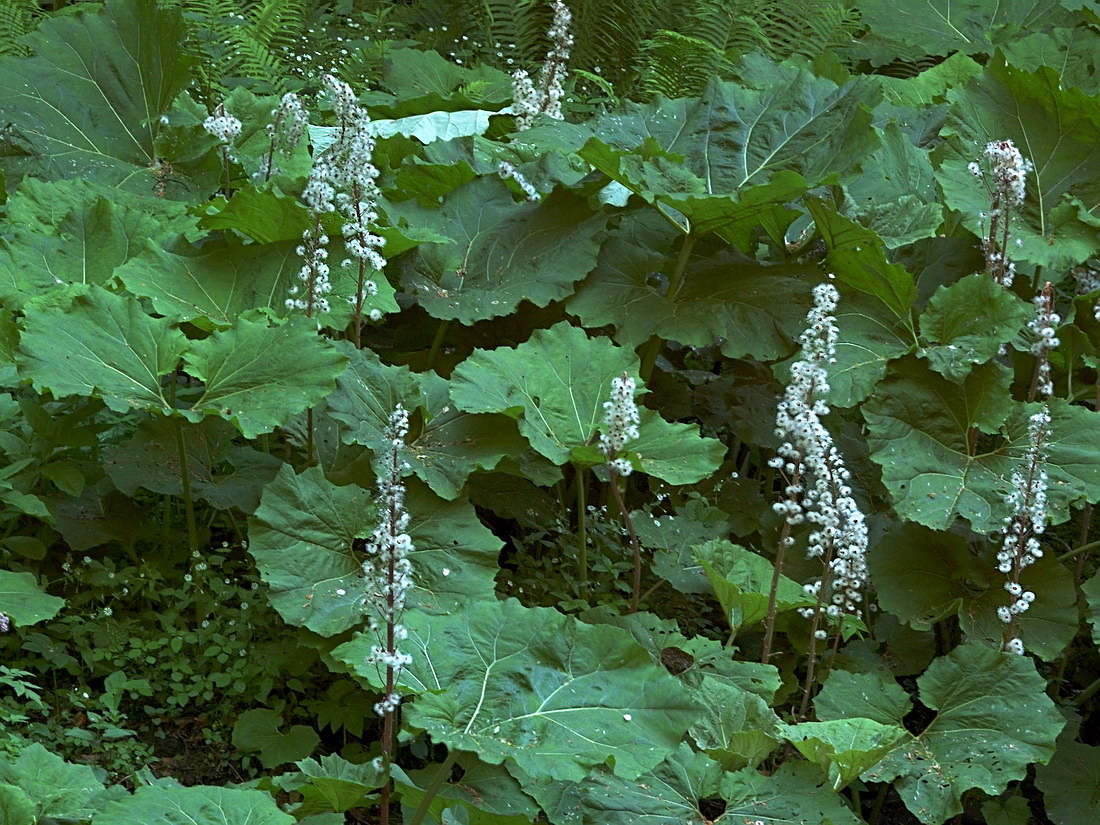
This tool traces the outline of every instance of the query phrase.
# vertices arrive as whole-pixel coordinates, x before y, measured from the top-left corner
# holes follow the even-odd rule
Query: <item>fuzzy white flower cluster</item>
[[[0,633],[5,633],[9,631],[11,624],[10,620],[8,616],[2,612],[0,612]]]
[[[305,311],[311,318],[316,310],[327,314],[331,308],[327,297],[332,291],[327,247],[329,240],[323,229],[319,216],[315,216],[314,224],[303,235],[303,243],[296,247],[296,253],[304,260],[298,276],[304,287],[294,284],[288,290],[290,297],[285,302],[287,308]]]
[[[1096,268],[1097,261],[1091,259],[1085,266],[1073,268],[1072,273],[1077,283],[1077,294],[1085,294],[1097,291],[1100,287],[1100,269]],[[1100,298],[1093,306],[1093,315],[1095,320],[1100,321]]]
[[[281,171],[275,162],[276,156],[290,157],[300,143],[308,122],[308,113],[298,96],[293,93],[286,93],[282,98],[279,106],[271,112],[273,120],[265,129],[271,143],[269,151],[262,159],[259,169],[252,177],[256,180],[266,180]]]
[[[506,161],[502,161],[498,168],[498,173],[502,179],[506,180],[510,178],[515,181],[530,202],[535,202],[539,200],[539,194],[537,189],[511,164]]]
[[[1043,534],[1048,520],[1047,507],[1048,476],[1044,466],[1047,459],[1046,447],[1051,419],[1048,408],[1045,404],[1041,410],[1029,418],[1029,447],[1022,466],[1013,471],[1010,490],[1006,496],[1006,501],[1013,513],[1006,519],[1001,550],[997,553],[998,571],[1008,575],[1009,579],[1004,585],[1011,598],[1010,604],[998,607],[998,616],[1005,625],[1004,649],[1021,655],[1024,651],[1022,642],[1016,635],[1018,616],[1028,610],[1035,598],[1035,594],[1023,588],[1019,581],[1022,571],[1042,557],[1043,553],[1038,536]]]
[[[299,250],[306,261],[298,277],[308,285],[312,283],[314,296],[318,294],[317,274],[321,271],[320,262],[327,276],[327,263],[318,260],[320,251],[327,245],[328,239],[320,228],[320,215],[338,211],[343,219],[342,233],[349,256],[342,264],[346,267],[361,265],[374,271],[381,271],[387,262],[379,252],[386,240],[370,230],[378,219],[377,205],[379,196],[376,180],[380,171],[371,163],[375,140],[371,133],[369,116],[358,103],[351,87],[331,75],[325,75],[323,82],[340,125],[333,143],[315,158],[302,198],[316,217],[315,226],[306,232]],[[378,290],[375,280],[363,279],[361,289],[347,299],[358,308],[366,295],[376,295]],[[287,306],[304,309],[309,302],[308,296],[287,301]]]
[[[514,96],[513,111],[516,117],[516,128],[521,131],[530,128],[535,117],[540,113],[557,120],[563,120],[561,103],[564,96],[564,84],[569,59],[574,40],[571,31],[572,15],[564,0],[551,0],[554,16],[548,35],[552,44],[541,69],[537,88],[526,70],[519,69],[513,75],[513,92]]]
[[[402,470],[408,468],[400,457],[408,430],[408,412],[399,403],[390,416],[384,435],[388,443],[387,467],[379,475],[377,483],[378,494],[379,522],[366,546],[367,557],[362,566],[368,596],[366,606],[369,625],[380,641],[372,646],[368,664],[378,664],[393,674],[388,684],[396,683],[401,670],[412,662],[412,658],[397,647],[397,643],[407,638],[407,630],[399,621],[405,606],[407,593],[412,586],[412,564],[409,556],[414,548],[407,531],[409,515],[405,508],[405,486],[402,480]],[[373,709],[381,716],[396,708],[401,698],[392,690]]]
[[[979,214],[983,221],[987,216],[990,221],[988,235],[982,239],[982,248],[988,270],[997,282],[1007,288],[1011,285],[1015,275],[1015,264],[1008,259],[1008,248],[1011,237],[1011,222],[1013,210],[1021,206],[1026,196],[1026,177],[1034,168],[1032,161],[1025,159],[1011,140],[988,141],[983,154],[990,167],[988,175],[981,162],[975,160],[967,165],[970,173],[986,182],[991,198],[991,212]],[[1023,242],[1017,239],[1015,244],[1019,245]]]
[[[862,590],[867,582],[866,556],[868,535],[864,516],[852,496],[849,472],[821,418],[830,412],[825,399],[830,389],[825,364],[835,363],[838,332],[834,316],[839,296],[832,284],[821,284],[814,289],[814,305],[807,317],[807,326],[801,336],[802,358],[791,365],[791,380],[777,408],[776,435],[783,440],[770,465],[785,472],[788,479],[784,500],[772,506],[792,526],[806,521],[814,526],[808,538],[807,556],[822,559],[827,565],[827,574],[821,581],[805,586],[810,595],[817,597],[826,578],[830,598],[824,612],[835,618],[843,612],[861,615]],[[789,533],[784,540],[788,546],[794,543]],[[808,607],[803,614],[809,617],[816,611]]]
[[[1051,375],[1050,352],[1058,346],[1060,342],[1056,335],[1057,326],[1061,323],[1061,316],[1054,311],[1053,286],[1047,281],[1046,287],[1032,300],[1036,307],[1036,314],[1028,323],[1029,329],[1035,334],[1036,338],[1030,349],[1037,359],[1036,390],[1041,396],[1050,396],[1054,390]]]
[[[205,130],[226,145],[231,145],[240,134],[242,129],[242,124],[240,120],[227,112],[224,102],[215,107],[213,114],[204,119],[203,126]]]
[[[603,404],[605,411],[605,431],[599,435],[599,448],[604,455],[608,457],[611,468],[621,476],[629,476],[633,468],[628,460],[618,457],[617,454],[630,442],[639,438],[639,412],[634,400],[636,385],[634,379],[625,373],[612,379],[610,400]]]

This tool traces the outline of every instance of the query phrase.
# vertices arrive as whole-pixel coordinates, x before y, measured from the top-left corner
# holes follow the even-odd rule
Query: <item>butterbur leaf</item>
[[[372,491],[354,486],[338,487],[325,479],[322,469],[314,467],[296,475],[290,465],[283,465],[274,481],[264,488],[261,504],[249,525],[249,550],[268,586],[271,603],[288,624],[306,627],[324,636],[334,635],[362,623],[366,590],[361,566],[365,556],[359,540],[370,536],[378,520]],[[407,506],[410,516],[409,532],[416,550],[410,555],[415,586],[409,596],[409,604],[432,609],[453,608],[457,603],[491,594],[501,542],[479,522],[468,502],[445,502],[417,482],[409,483]]]
[[[417,250],[415,260],[401,276],[404,285],[432,317],[457,320],[466,324],[511,313],[524,299],[540,307],[569,296],[575,284],[595,266],[608,212],[592,212],[584,198],[562,190],[540,203],[517,203],[504,183],[497,177],[484,177],[466,184],[448,196],[439,212],[436,229],[453,240],[449,244],[426,244]]]
[[[1062,89],[1054,70],[1043,66],[1033,74],[995,61],[964,87],[950,91],[951,111],[944,131],[948,154],[937,174],[947,207],[961,211],[963,224],[978,236],[988,229],[988,220],[980,216],[990,210],[990,198],[985,182],[967,172],[967,164],[978,159],[988,141],[1012,139],[1036,169],[1026,177],[1027,198],[1012,223],[1012,236],[1021,244],[1009,246],[1009,257],[1061,272],[1083,261],[1100,248],[1100,160],[1092,149],[1100,138],[1100,120],[1096,116],[1095,101],[1080,89]]]
[[[272,796],[262,791],[197,785],[189,787],[141,786],[133,795],[109,805],[94,818],[95,825],[173,825],[184,821],[191,825],[294,825],[295,817],[281,811]]]
[[[1021,463],[1028,447],[1027,420],[1039,406],[1014,403],[1008,393],[1009,373],[993,362],[975,367],[961,385],[948,381],[914,360],[898,362],[891,376],[879,385],[875,395],[863,406],[872,460],[882,467],[882,477],[900,516],[935,529],[946,529],[958,515],[968,519],[977,532],[990,532],[1000,528],[1009,511],[1004,501],[1013,468]],[[1050,403],[1052,420],[1047,469],[1051,479],[1049,511],[1054,522],[1065,520],[1071,502],[1100,498],[1100,472],[1093,458],[1100,435],[1100,415],[1054,398]],[[1004,436],[982,437],[978,433],[1000,434]]]
[[[302,795],[302,805],[295,812],[299,816],[330,811],[342,813],[354,807],[362,807],[367,803],[369,794],[383,784],[383,774],[372,763],[354,764],[335,754],[331,754],[315,759],[303,759],[296,763],[301,775],[299,780],[285,790],[292,790]]]
[[[14,785],[0,784],[0,820],[7,825],[35,825],[35,807],[32,801],[24,792]]]
[[[1088,607],[1088,621],[1092,628],[1092,639],[1100,647],[1100,572],[1083,583],[1081,587]]]
[[[1100,747],[1090,746],[1075,741],[1060,741],[1056,752],[1048,764],[1038,767],[1036,773],[1036,784],[1043,793],[1045,813],[1055,825],[1072,825],[1094,821],[1100,814],[1100,797],[1095,790],[1100,787]]]
[[[984,644],[969,643],[936,660],[918,680],[921,702],[938,713],[918,735],[910,736],[862,776],[866,780],[879,782],[897,780],[895,786],[911,812],[923,823],[940,823],[962,811],[961,795],[976,787],[994,796],[1003,791],[1009,782],[1023,778],[1029,763],[1046,763],[1055,751],[1055,741],[1065,722],[1045,692],[1045,682],[1028,657],[1005,653]],[[854,702],[844,707],[850,713],[859,711]]]
[[[878,673],[857,673],[834,669],[830,673],[821,690],[814,699],[814,707],[817,718],[822,721],[844,720],[850,718],[860,718],[872,720],[884,725],[897,725],[912,709],[912,702],[903,688],[895,682],[889,681]]]
[[[241,750],[257,752],[263,766],[270,769],[289,762],[294,762],[309,756],[320,742],[319,736],[313,728],[302,725],[291,726],[284,733],[280,729],[283,725],[281,716],[274,711],[263,708],[254,708],[244,712],[236,719],[232,734],[233,745]]]
[[[764,698],[720,676],[708,673],[703,675],[698,687],[693,690],[692,695],[704,709],[701,717],[689,730],[689,734],[697,746],[718,762],[726,770],[737,770],[746,766],[756,767],[777,747],[782,737],[780,720]]]
[[[323,399],[335,385],[335,380],[347,364],[347,357],[327,340],[317,335],[315,325],[302,315],[275,324],[262,316],[243,316],[229,329],[192,343],[184,358],[187,371],[204,382],[204,393],[183,415],[194,422],[206,415],[215,415],[230,421],[249,439],[286,423],[295,415]]]
[[[90,766],[71,764],[36,743],[20,749],[15,756],[0,755],[0,788],[6,785],[19,789],[33,805],[33,823],[57,819],[83,820],[89,818],[96,807],[96,797],[104,792],[104,785],[96,777]],[[25,805],[17,804],[19,809],[25,810]]]
[[[585,463],[599,463],[602,459],[592,445],[604,420],[604,406],[613,378],[627,371],[636,376],[637,358],[633,353],[604,338],[589,339],[585,332],[563,321],[548,330],[537,330],[528,341],[513,349],[478,350],[458,366],[451,378],[451,395],[458,408],[471,412],[502,412],[517,417],[520,431],[538,452],[558,465],[575,458]],[[674,479],[698,480],[718,468],[723,450],[711,440],[685,437],[698,432],[694,425],[670,424],[656,414],[646,414],[639,428],[639,440],[629,445],[629,454],[637,459],[636,466],[657,477],[675,483]],[[669,454],[670,441],[675,435],[680,458]]]
[[[903,726],[885,724],[866,718],[850,718],[828,721],[798,723],[785,728],[782,733],[804,757],[826,769],[834,790],[839,790],[854,780],[862,773],[874,765],[904,737],[908,735]]]
[[[186,338],[165,319],[155,319],[145,314],[135,299],[96,287],[70,293],[71,306],[50,305],[39,307],[25,319],[18,357],[20,375],[31,380],[38,391],[48,391],[57,397],[76,395],[99,397],[114,411],[124,412],[132,408],[171,412],[160,378],[175,369],[187,347]]]
[[[708,593],[712,591],[706,572],[694,555],[696,546],[728,536],[730,527],[725,513],[698,500],[692,500],[672,514],[657,516],[638,511],[631,514],[635,529],[642,546],[653,551],[652,568],[655,574],[666,580],[682,593]]]
[[[281,464],[278,458],[251,448],[233,446],[232,441],[237,432],[228,422],[211,418],[182,429],[187,455],[192,494],[219,509],[237,508],[250,513],[258,506],[261,488],[274,478]],[[133,498],[139,488],[166,495],[182,495],[183,485],[177,441],[176,423],[166,418],[144,420],[132,437],[106,452],[103,461],[104,468],[120,491]],[[225,465],[233,465],[232,472]]]
[[[709,541],[695,549],[695,555],[709,579],[711,586],[721,605],[725,619],[735,631],[742,627],[762,620],[767,616],[770,590],[774,566],[764,557],[724,540]],[[777,593],[776,608],[781,612],[815,604],[814,600],[808,597],[801,585],[785,576],[781,576]]]
[[[1089,94],[1100,92],[1100,78],[1097,71],[1097,56],[1100,52],[1100,33],[1089,27],[1055,28],[1048,32],[1038,32],[1004,44],[1001,48],[1008,64],[1032,72],[1036,71],[1042,66],[1052,67],[1057,73],[1060,86],[1064,88],[1079,88]]]
[[[675,294],[670,294],[667,279],[668,262],[676,257],[681,236],[654,213],[640,213],[627,217],[604,246],[597,266],[567,305],[567,310],[589,326],[615,325],[618,342],[635,347],[654,335],[693,346],[709,346],[721,337],[723,354],[732,357],[752,356],[763,360],[789,354],[809,306],[810,285],[804,278],[810,268],[796,264],[765,265],[730,250],[689,261],[682,284]]]
[[[459,779],[446,782],[439,788],[424,820],[428,823],[440,821],[440,816],[444,809],[461,810],[469,815],[469,821],[477,825],[528,825],[539,815],[538,807],[503,766],[486,763],[469,754],[460,754],[455,762],[463,773]],[[423,769],[396,775],[395,780],[400,789],[402,802],[409,816],[418,806],[438,769],[437,765],[430,765]]]
[[[0,119],[12,124],[18,133],[26,137],[54,177],[85,177],[147,191],[152,187],[152,177],[145,169],[155,160],[154,142],[160,118],[177,94],[189,84],[192,59],[181,45],[186,35],[182,12],[142,0],[110,0],[103,11],[53,17],[26,37],[33,57],[6,57],[0,63]]]
[[[514,599],[503,602],[480,600],[453,615],[405,614],[410,636],[428,640],[423,648],[409,649],[413,659],[401,679],[414,686],[441,684],[446,689],[420,695],[406,709],[408,722],[449,747],[476,753],[482,760],[496,765],[506,761],[533,779],[582,780],[591,768],[607,764],[617,776],[632,780],[653,767],[678,747],[681,737],[699,713],[696,705],[685,696],[677,680],[656,664],[626,631],[605,625],[587,625],[550,608],[526,608]],[[334,650],[333,655],[358,672],[365,671],[364,659],[374,636],[366,634]]]
[[[975,273],[948,287],[940,287],[932,297],[921,317],[921,333],[932,345],[924,353],[936,371],[955,381],[965,378],[975,364],[985,363],[996,356],[1002,345],[1013,339],[1036,312],[1033,308],[997,283],[986,273]]]
[[[409,436],[401,456],[410,471],[427,483],[439,495],[450,500],[458,497],[467,477],[477,469],[491,470],[507,455],[519,455],[527,446],[511,418],[501,415],[467,413],[457,408],[451,399],[449,383],[433,373],[414,374],[407,367],[386,365],[371,350],[346,348],[350,359],[348,368],[339,377],[336,391],[326,400],[334,418],[346,425],[344,437],[348,442],[366,445],[377,455],[382,455],[389,446],[384,434],[391,412],[398,402],[414,412],[419,406],[423,415],[423,427]]]
[[[36,578],[32,573],[0,570],[0,612],[8,616],[16,626],[31,625],[54,617],[66,603],[63,599],[48,594],[40,587]]]

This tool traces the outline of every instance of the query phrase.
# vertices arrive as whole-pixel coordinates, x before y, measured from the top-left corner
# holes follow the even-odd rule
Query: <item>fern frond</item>
[[[11,55],[25,55],[29,51],[18,41],[22,36],[30,32],[36,25],[41,16],[41,8],[35,0],[0,0],[0,56]]]
[[[661,95],[671,98],[693,96],[699,94],[712,76],[728,74],[732,68],[724,53],[706,41],[668,30],[656,33],[642,48],[637,91],[649,99]]]

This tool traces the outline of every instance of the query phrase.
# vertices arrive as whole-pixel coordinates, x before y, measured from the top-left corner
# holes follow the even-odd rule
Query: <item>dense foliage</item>
[[[1100,584],[1091,525],[1100,485],[1100,8],[1094,0],[638,0],[423,0],[324,4],[293,0],[120,0],[64,6],[0,1],[0,825],[398,821],[444,825],[749,823],[1077,825],[1100,819]]]

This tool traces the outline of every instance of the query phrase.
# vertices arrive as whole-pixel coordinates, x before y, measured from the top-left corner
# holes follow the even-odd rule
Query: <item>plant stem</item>
[[[670,277],[666,296],[669,301],[673,301],[682,285],[696,237],[692,232],[688,232],[683,239],[673,271]],[[656,358],[663,346],[662,339],[654,335],[646,344],[641,355],[640,377],[647,383],[653,371]]]
[[[432,801],[448,777],[459,753],[455,750],[451,750],[444,761],[439,766],[429,785],[425,790],[425,794],[407,825],[420,825],[426,814]]]
[[[823,611],[824,600],[831,583],[831,565],[834,547],[830,546],[823,563],[824,572],[818,590],[813,620],[811,624],[807,668],[807,672],[798,717],[798,721],[805,721],[806,715],[808,711],[810,696],[815,683],[817,658],[817,636]]]
[[[185,519],[189,549],[192,553],[197,552],[198,548],[197,534],[188,460],[181,418],[175,418],[177,449],[181,475],[182,492],[185,508]]]
[[[612,468],[610,474],[610,488],[621,514],[630,539],[633,555],[634,568],[633,573],[632,595],[629,612],[632,614],[637,612],[640,598],[642,566],[642,560],[639,542],[633,525],[618,487],[618,473]]]
[[[307,466],[313,466],[315,462],[314,449],[314,412],[311,406],[307,411],[306,442],[307,462]]]
[[[223,193],[227,201],[231,196],[230,167],[229,162],[228,147],[222,146],[222,152],[223,164],[225,180]]]
[[[1079,706],[1084,704],[1096,694],[1100,689],[1100,678],[1098,678],[1088,686],[1074,699],[1074,703]]]
[[[777,614],[777,593],[784,563],[788,540],[791,530],[791,524],[785,520],[781,532],[777,548],[772,580],[770,588],[767,614],[761,660],[762,664],[768,664],[771,654],[774,636],[774,631]]]
[[[588,569],[586,523],[586,507],[585,494],[586,470],[582,467],[578,467],[576,483],[577,487],[577,520],[578,542],[578,566],[580,593],[582,599],[588,599]]]
[[[441,349],[442,345],[450,326],[450,320],[446,319],[440,321],[435,334],[429,353],[427,363],[425,369],[430,370],[434,368],[435,361]]]

